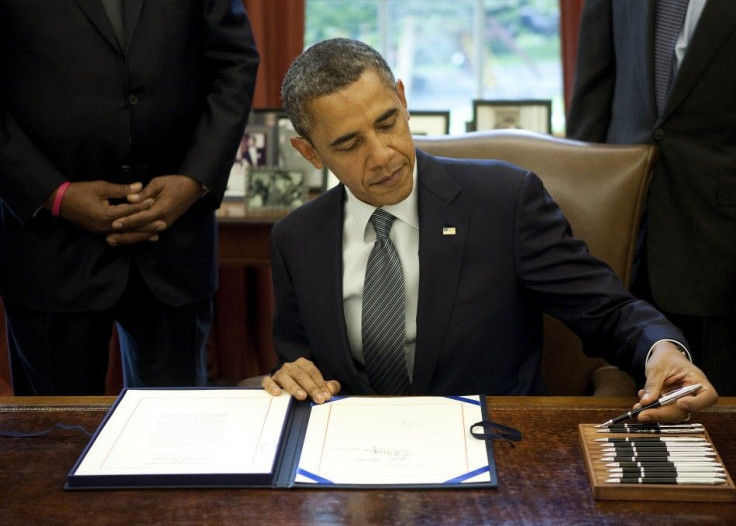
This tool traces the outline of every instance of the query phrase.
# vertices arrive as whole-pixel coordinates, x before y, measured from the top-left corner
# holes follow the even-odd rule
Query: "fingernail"
[[[117,246],[117,243],[115,239],[111,237],[107,237],[106,239],[107,243],[111,246]]]

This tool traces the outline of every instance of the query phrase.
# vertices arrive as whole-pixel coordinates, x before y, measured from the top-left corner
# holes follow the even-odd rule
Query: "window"
[[[305,46],[331,37],[345,37],[359,39],[373,46],[383,54],[396,74],[405,84],[409,108],[413,110],[451,111],[451,133],[462,133],[472,117],[473,99],[549,99],[553,101],[552,125],[555,132],[564,130],[564,114],[559,29],[559,1],[554,0],[307,0]]]

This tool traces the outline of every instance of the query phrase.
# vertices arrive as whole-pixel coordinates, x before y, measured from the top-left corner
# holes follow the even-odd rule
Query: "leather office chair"
[[[614,145],[587,143],[519,130],[492,130],[448,136],[417,136],[414,141],[417,147],[433,155],[461,158],[492,158],[504,160],[533,171],[538,175],[571,224],[573,234],[586,242],[591,253],[606,262],[628,287],[631,283],[634,254],[652,168],[656,158],[656,149],[649,145]],[[629,375],[599,359],[584,356],[579,338],[559,321],[545,314],[542,373],[550,395],[634,395],[636,390],[634,382]]]

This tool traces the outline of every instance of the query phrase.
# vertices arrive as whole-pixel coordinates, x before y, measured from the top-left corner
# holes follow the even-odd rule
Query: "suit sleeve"
[[[179,172],[192,177],[211,190],[207,198],[213,200],[212,205],[217,207],[224,194],[230,169],[251,108],[255,86],[259,57],[248,19],[241,2],[234,2],[230,0],[206,0],[204,4],[204,22],[205,26],[203,47],[206,82],[206,96],[200,118]]]
[[[275,309],[273,327],[274,346],[279,360],[274,370],[278,369],[285,363],[294,361],[302,357],[313,361],[313,356],[309,344],[292,280],[278,245],[278,235],[279,223],[274,226],[271,238],[271,254],[272,276],[275,295]]]
[[[66,180],[65,176],[60,172],[32,142],[5,106],[1,104],[0,109],[0,198],[18,220],[24,223],[29,221],[55,189]]]
[[[584,5],[580,26],[574,86],[566,128],[567,137],[574,139],[595,142],[606,142],[607,133],[611,116],[611,109],[616,73],[615,52],[613,42],[612,7],[611,0],[587,0]]]
[[[643,378],[645,357],[651,346],[660,339],[672,339],[685,343],[684,336],[665,317],[649,304],[632,296],[607,264],[590,255],[584,242],[572,236],[570,227],[559,208],[546,191],[536,175],[528,173],[521,187],[518,198],[515,225],[515,259],[518,275],[524,288],[529,291],[544,311],[559,319],[580,336],[586,354],[601,357],[629,372],[636,378]]]

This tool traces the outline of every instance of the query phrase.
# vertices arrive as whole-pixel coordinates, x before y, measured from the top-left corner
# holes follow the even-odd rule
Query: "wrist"
[[[62,202],[64,195],[71,184],[71,181],[66,181],[59,186],[54,194],[53,199],[51,206],[51,210],[52,216],[56,217],[60,216]]]
[[[649,350],[646,356],[644,364],[647,364],[654,353],[663,348],[673,348],[680,353],[689,361],[692,363],[692,358],[691,354],[687,348],[681,343],[675,340],[671,339],[662,339],[655,342]],[[671,346],[662,345],[667,342],[673,345]]]

